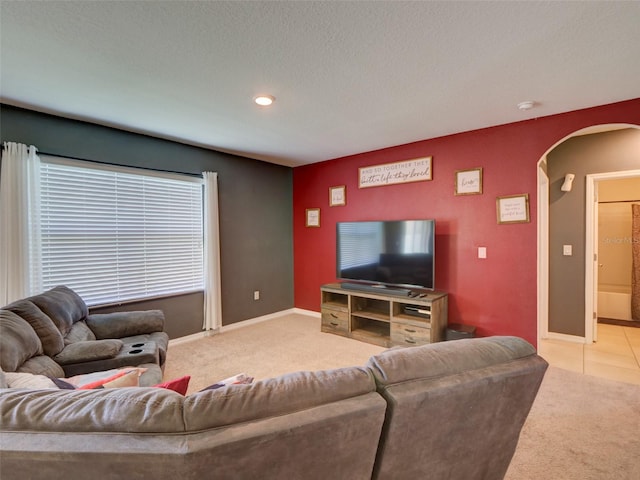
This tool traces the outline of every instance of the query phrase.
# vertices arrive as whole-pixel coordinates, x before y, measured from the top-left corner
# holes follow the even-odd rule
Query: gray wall
[[[152,168],[199,175],[202,171],[218,171],[219,193],[223,326],[229,324],[291,308],[293,301],[292,168],[286,167],[84,122],[72,120],[6,105],[0,107],[1,141],[12,141],[36,146],[40,152],[128,166]],[[122,310],[162,307],[167,317],[167,330],[172,338],[200,332],[202,321],[202,293],[118,307]],[[253,290],[260,290],[260,300],[253,301]]]
[[[640,169],[640,129],[627,129],[603,133],[573,137],[559,145],[547,155],[550,185],[549,232],[549,331],[553,332],[579,336],[585,336],[585,300],[586,199],[585,201],[586,175],[591,174]],[[562,192],[560,188],[567,172],[576,174],[571,192]],[[562,247],[567,244],[573,245],[573,256],[562,256]]]

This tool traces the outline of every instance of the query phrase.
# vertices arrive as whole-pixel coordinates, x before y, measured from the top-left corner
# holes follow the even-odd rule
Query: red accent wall
[[[320,311],[320,285],[335,281],[335,225],[337,221],[434,218],[436,222],[436,289],[449,292],[449,323],[465,323],[476,326],[478,336],[513,335],[522,337],[537,345],[537,232],[536,221],[537,199],[537,163],[552,146],[568,135],[588,126],[615,123],[640,124],[640,98],[629,101],[402,145],[295,168],[293,192],[294,238],[294,282],[296,307],[314,311]],[[432,181],[358,189],[358,168],[411,159],[432,155]],[[529,193],[531,222],[527,223],[500,225],[496,219],[496,196]],[[483,167],[483,193],[479,195],[454,196],[455,171]],[[329,207],[329,186],[346,185],[346,206]],[[305,227],[306,208],[321,208],[320,228]],[[487,259],[477,259],[478,246],[487,246]]]

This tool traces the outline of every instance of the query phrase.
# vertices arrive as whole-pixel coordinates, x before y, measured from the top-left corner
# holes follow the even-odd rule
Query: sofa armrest
[[[164,327],[164,313],[160,310],[149,310],[145,311],[117,312],[102,314],[91,314],[87,316],[86,323],[93,332],[97,339],[120,338],[163,331]]]
[[[65,365],[107,359],[115,357],[119,353],[123,345],[123,341],[116,339],[106,339],[108,340],[82,341],[67,345],[62,351],[53,358],[58,364]]]

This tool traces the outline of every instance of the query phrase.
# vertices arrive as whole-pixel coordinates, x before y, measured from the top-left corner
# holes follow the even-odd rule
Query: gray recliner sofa
[[[171,390],[155,388],[130,388],[95,390],[0,390],[0,475],[4,480],[89,478],[112,479],[203,479],[320,480],[399,479],[498,480],[504,476],[513,455],[523,425],[548,366],[531,345],[516,337],[492,337],[445,342],[417,347],[391,349],[371,358],[366,366],[314,372],[297,372],[244,385],[233,385],[183,396]]]
[[[3,371],[39,374],[59,378],[129,366],[138,366],[148,368],[140,380],[141,385],[152,385],[161,381],[169,339],[164,330],[164,314],[159,310],[97,314],[89,314],[88,307],[79,295],[67,287],[59,286],[40,294],[14,302],[0,309],[0,365]]]

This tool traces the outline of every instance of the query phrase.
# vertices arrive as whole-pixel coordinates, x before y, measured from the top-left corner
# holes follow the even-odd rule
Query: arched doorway
[[[624,124],[611,124],[594,126],[579,130],[563,138],[547,150],[538,163],[538,206],[537,210],[538,262],[538,340],[548,338],[554,338],[571,342],[587,344],[592,343],[594,327],[595,298],[596,292],[593,287],[594,276],[598,275],[593,270],[595,263],[593,259],[593,230],[595,226],[588,224],[589,220],[593,223],[593,213],[589,210],[586,221],[587,225],[586,231],[584,261],[585,274],[584,287],[584,334],[571,334],[559,333],[549,328],[549,314],[550,300],[549,296],[550,274],[549,268],[550,256],[549,216],[550,206],[550,195],[558,185],[550,185],[548,157],[558,147],[573,137],[613,131],[623,129],[640,129],[638,125]],[[634,171],[625,168],[626,173],[620,173],[606,172],[619,177],[629,175],[635,175]],[[586,196],[582,200],[584,208],[587,209],[591,202],[586,202]],[[640,166],[640,151],[637,158]],[[593,194],[588,192],[589,198],[593,198]],[[590,179],[586,185],[588,189]]]

